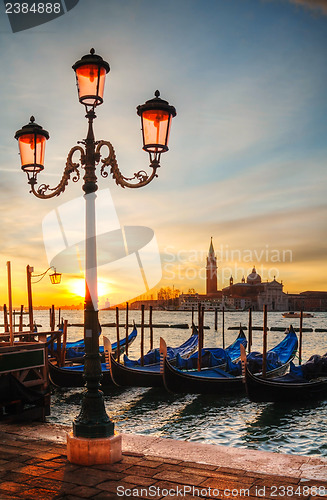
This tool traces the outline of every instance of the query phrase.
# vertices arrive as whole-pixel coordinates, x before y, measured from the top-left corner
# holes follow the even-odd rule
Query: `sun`
[[[84,279],[72,279],[69,285],[70,290],[73,294],[84,298],[85,296],[85,283]],[[98,296],[100,297],[105,295],[109,295],[111,291],[110,287],[108,284],[101,281],[98,281]]]

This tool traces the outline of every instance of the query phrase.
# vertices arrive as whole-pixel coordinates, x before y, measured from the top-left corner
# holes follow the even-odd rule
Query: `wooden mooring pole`
[[[14,341],[13,330],[13,321],[12,300],[12,294],[11,273],[11,264],[9,260],[7,263],[8,289],[8,294],[9,314],[9,325],[10,341],[10,345],[13,345]]]
[[[154,307],[150,306],[149,315],[149,319],[150,337],[150,350],[154,349],[153,348],[153,308]]]
[[[300,314],[300,320],[299,337],[299,365],[301,365],[302,361],[302,350],[303,332],[303,309],[301,309]]]
[[[222,337],[223,349],[225,349],[225,309],[223,305],[222,312]]]
[[[141,347],[140,345],[141,351],[141,366],[144,366],[144,304],[142,304],[141,307]]]
[[[128,329],[129,311],[129,305],[127,301],[126,303],[126,314],[125,321],[126,319],[125,328],[125,351],[127,357],[128,355]]]
[[[26,269],[27,277],[27,282],[28,302],[29,323],[29,326],[30,332],[33,332],[34,319],[33,318],[33,311],[32,292],[31,281],[31,277],[33,270],[32,266],[27,265]]]
[[[262,370],[262,377],[264,378],[266,377],[267,365],[267,306],[268,305],[264,304],[264,313],[263,332],[263,351]]]
[[[251,352],[252,344],[252,307],[249,307],[249,312],[248,329],[248,350],[249,354]]]
[[[117,347],[117,353],[116,357],[118,364],[120,361],[120,343],[119,326],[119,309],[120,308],[116,307],[116,329]]]

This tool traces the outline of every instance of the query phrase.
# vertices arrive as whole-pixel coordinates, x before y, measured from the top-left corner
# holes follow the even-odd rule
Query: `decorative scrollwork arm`
[[[79,167],[85,163],[85,153],[84,149],[80,146],[74,146],[69,152],[66,163],[66,166],[62,177],[58,185],[54,188],[50,188],[50,186],[46,184],[42,184],[37,188],[34,186],[38,183],[35,176],[28,181],[31,186],[31,192],[37,197],[43,199],[48,199],[53,197],[58,196],[65,191],[67,185],[71,175],[73,174],[72,181],[77,182],[80,178],[80,174]],[[80,163],[73,162],[73,154],[78,151],[80,152]],[[46,194],[49,190],[50,193]]]
[[[109,155],[105,158],[101,159],[102,164],[100,172],[102,177],[106,178],[109,174],[105,167],[110,167],[110,173],[114,179],[117,185],[119,185],[124,188],[126,187],[133,188],[137,188],[142,187],[150,183],[153,179],[153,178],[158,176],[156,172],[160,165],[158,160],[153,160],[150,165],[153,170],[150,176],[144,171],[140,171],[134,174],[134,176],[130,178],[124,177],[119,169],[118,164],[116,158],[115,151],[111,143],[107,141],[99,141],[96,149],[96,153],[100,154],[100,151],[103,146],[107,147],[109,151]]]

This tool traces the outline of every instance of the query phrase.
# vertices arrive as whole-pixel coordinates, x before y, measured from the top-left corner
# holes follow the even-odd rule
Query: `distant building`
[[[288,295],[283,292],[283,284],[278,282],[275,278],[270,282],[262,282],[261,276],[257,272],[254,266],[252,272],[247,276],[246,283],[244,276],[241,283],[234,284],[232,276],[230,280],[230,285],[222,290],[223,297],[226,304],[233,306],[237,309],[243,309],[251,307],[255,310],[262,310],[264,305],[266,304],[269,311],[283,311],[288,309]]]
[[[206,265],[206,295],[213,295],[217,293],[217,260],[216,256],[214,252],[212,237],[211,240]]]
[[[307,291],[297,294],[288,294],[288,311],[297,311],[301,310],[308,311],[327,311],[327,292],[321,291]]]

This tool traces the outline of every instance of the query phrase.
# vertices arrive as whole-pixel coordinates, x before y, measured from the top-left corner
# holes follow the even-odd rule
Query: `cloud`
[[[304,6],[305,7],[309,8],[312,10],[319,10],[323,13],[327,15],[327,0],[290,0],[291,2],[292,3]]]

